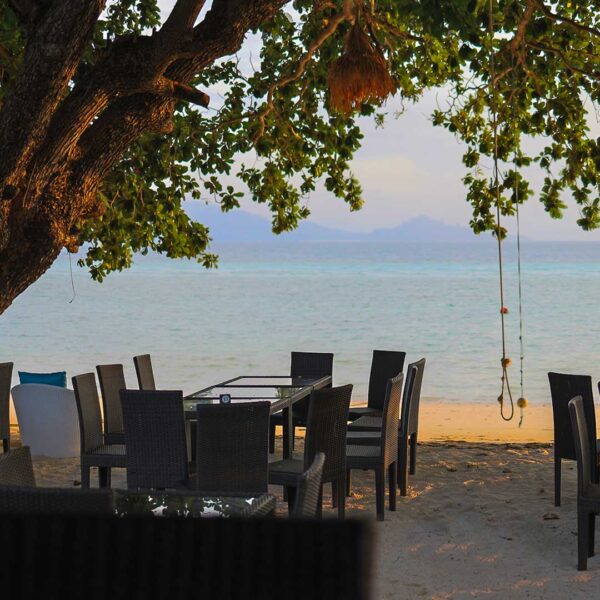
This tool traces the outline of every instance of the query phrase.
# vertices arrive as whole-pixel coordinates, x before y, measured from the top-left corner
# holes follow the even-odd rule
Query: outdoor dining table
[[[270,401],[270,414],[272,415],[281,411],[283,416],[283,455],[285,459],[291,456],[293,445],[292,407],[297,402],[309,396],[313,390],[331,386],[332,378],[328,376],[317,379],[307,378],[293,378],[289,376],[239,376],[203,389],[184,398],[184,407],[186,419],[191,420],[196,419],[196,405],[202,404],[230,402],[232,403],[258,401]]]
[[[224,518],[234,517],[239,518],[273,516],[276,506],[276,498],[271,494],[262,494],[254,496],[231,496],[227,495],[219,496],[206,496],[184,491],[143,491],[113,490],[113,505],[116,516],[149,516],[172,517],[207,518],[219,517]]]

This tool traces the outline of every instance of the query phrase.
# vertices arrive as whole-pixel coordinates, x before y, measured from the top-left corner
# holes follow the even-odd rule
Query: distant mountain
[[[303,221],[298,229],[292,232],[286,232],[280,235],[273,234],[270,221],[262,217],[240,210],[233,210],[224,214],[218,207],[206,205],[200,202],[189,202],[185,202],[185,212],[194,220],[200,222],[208,227],[213,241],[218,242],[268,242],[281,240],[292,241],[343,241],[356,239],[353,233],[324,227],[314,223]]]
[[[439,221],[424,216],[420,216],[412,219],[392,228],[377,229],[367,235],[366,238],[373,241],[439,242],[473,242],[482,239],[477,236],[468,228],[454,225],[449,225]]]
[[[265,218],[240,210],[234,210],[228,213],[222,213],[218,207],[206,205],[200,202],[186,202],[185,209],[189,217],[206,225],[214,242],[269,242],[286,241],[299,242],[322,241],[388,241],[411,242],[476,242],[483,239],[473,234],[467,227],[451,225],[426,217],[417,217],[391,228],[377,229],[368,233],[360,233],[331,228],[306,221],[301,222],[297,230],[276,236],[271,232],[271,223]]]

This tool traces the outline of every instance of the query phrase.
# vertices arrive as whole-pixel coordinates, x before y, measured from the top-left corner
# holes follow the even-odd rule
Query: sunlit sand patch
[[[547,577],[537,580],[524,579],[517,582],[511,587],[514,589],[537,588],[541,588],[545,587],[547,583],[548,583],[552,580]]]
[[[477,559],[478,561],[483,563],[490,564],[497,562],[497,561],[502,559],[503,555],[501,554],[492,554],[494,555],[484,556],[478,556]]]
[[[435,551],[438,555],[454,551],[459,551],[464,552],[470,549],[474,545],[471,543],[458,544],[450,543],[446,543],[441,546]]]

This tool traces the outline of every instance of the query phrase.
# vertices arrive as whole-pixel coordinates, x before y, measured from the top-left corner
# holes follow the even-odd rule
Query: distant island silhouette
[[[393,227],[376,229],[366,233],[348,231],[324,226],[308,221],[301,222],[298,229],[278,235],[272,233],[270,220],[239,209],[224,213],[216,206],[207,205],[197,201],[189,201],[185,203],[185,211],[193,220],[201,222],[209,228],[211,237],[215,243],[224,242],[275,242],[279,240],[293,242],[334,241],[361,241],[370,242],[387,241],[410,242],[477,242],[490,239],[489,235],[477,236],[467,227],[451,225],[423,216],[416,217]]]

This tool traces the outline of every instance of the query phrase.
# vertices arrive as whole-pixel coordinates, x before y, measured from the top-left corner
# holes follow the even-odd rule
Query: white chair
[[[80,440],[77,407],[73,390],[55,386],[40,384],[21,384],[12,388],[12,396],[20,432],[22,444],[30,447],[32,455],[42,455],[50,457],[79,457],[80,451]]]

